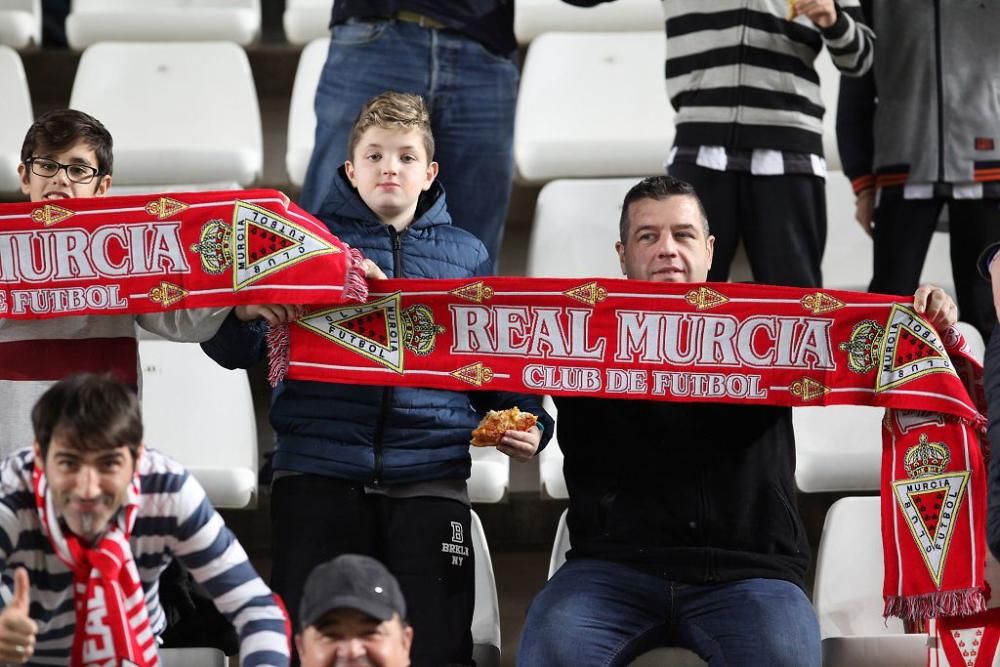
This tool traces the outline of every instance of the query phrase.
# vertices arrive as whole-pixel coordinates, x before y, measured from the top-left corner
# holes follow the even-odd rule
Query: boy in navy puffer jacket
[[[290,380],[275,389],[270,417],[276,436],[272,492],[273,550],[272,585],[295,615],[306,576],[314,566],[345,552],[368,554],[382,560],[400,581],[414,630],[413,665],[471,664],[471,621],[474,603],[474,574],[470,538],[470,510],[466,480],[470,473],[469,439],[483,412],[515,406],[540,416],[539,426],[528,432],[507,432],[497,449],[517,460],[529,460],[553,433],[552,422],[536,397],[488,392],[457,392],[417,388],[343,385]],[[339,238],[359,250],[391,278],[464,278],[490,274],[491,261],[481,241],[451,224],[442,187],[434,181],[438,171],[427,110],[420,96],[386,92],[367,103],[351,131],[346,161],[319,216]],[[291,315],[277,307],[249,307],[236,309],[205,350],[224,367],[248,367],[264,356],[264,320],[281,321]]]

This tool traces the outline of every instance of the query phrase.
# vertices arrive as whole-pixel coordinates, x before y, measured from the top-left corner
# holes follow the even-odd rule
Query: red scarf
[[[964,617],[944,617],[931,621],[928,634],[934,639],[928,653],[928,667],[993,667],[1000,659],[1000,609],[992,609],[975,615]]]
[[[129,486],[125,503],[96,545],[84,546],[76,535],[63,530],[54,507],[52,495],[40,466],[36,460],[33,476],[34,494],[43,532],[49,540],[56,554],[72,572],[75,615],[75,628],[70,663],[71,667],[103,667],[123,664],[124,659],[139,667],[157,667],[159,663],[156,640],[151,628],[145,602],[145,593],[132,555],[129,539],[138,512],[139,480],[136,474]]]
[[[34,319],[74,315],[135,314],[175,309],[270,303],[295,304],[363,301],[367,292],[361,255],[333,236],[327,227],[274,190],[251,190],[92,198],[0,205],[0,318]]]
[[[887,613],[915,620],[940,614],[971,613],[984,609],[983,548],[985,503],[982,454],[977,443],[984,423],[962,379],[972,379],[971,391],[982,395],[975,382],[977,365],[966,357],[959,337],[950,334],[950,347],[910,306],[911,299],[838,291],[731,284],[674,285],[622,280],[495,278],[465,281],[397,280],[374,283],[368,304],[326,308],[313,313],[271,338],[272,377],[347,383],[423,386],[454,390],[487,390],[678,401],[709,401],[782,405],[873,404],[893,409],[884,432],[886,450],[883,483]]]

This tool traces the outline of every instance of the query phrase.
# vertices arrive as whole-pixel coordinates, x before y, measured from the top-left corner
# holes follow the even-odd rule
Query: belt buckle
[[[423,28],[432,29],[440,29],[444,27],[443,23],[437,20],[419,13],[410,11],[401,11],[396,13],[396,19],[401,21],[415,24]]]

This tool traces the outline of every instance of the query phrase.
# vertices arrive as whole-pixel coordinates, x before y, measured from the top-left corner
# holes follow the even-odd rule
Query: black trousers
[[[747,173],[719,171],[687,163],[674,163],[669,168],[669,174],[693,185],[706,210],[711,232],[716,237],[713,263],[708,276],[709,281],[726,281],[729,277],[731,263],[739,243],[743,241],[755,281],[767,284],[808,287],[822,286],[821,261],[826,240],[827,224],[824,179],[815,176],[798,174],[758,176]]]
[[[366,494],[362,485],[315,475],[299,475],[277,478],[272,487],[271,511],[273,535],[272,588],[283,597],[297,631],[298,613],[304,583],[312,568],[343,553],[362,553],[380,559],[398,580],[407,604],[407,617],[415,632],[410,656],[415,667],[472,664],[471,626],[475,597],[475,574],[470,529],[470,509],[459,501],[430,497],[395,499],[376,494]]]
[[[993,199],[973,200],[946,200],[942,198],[911,200],[904,199],[902,187],[882,190],[874,216],[874,271],[869,291],[898,295],[911,295],[917,287],[929,246],[942,207],[946,202],[949,208],[950,256],[960,319],[974,325],[987,341],[997,318],[993,304],[991,284],[978,275],[976,263],[979,256],[986,246],[1000,239],[1000,200]]]

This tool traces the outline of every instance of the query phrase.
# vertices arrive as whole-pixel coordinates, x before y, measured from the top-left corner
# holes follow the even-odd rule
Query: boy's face
[[[345,170],[352,185],[356,188],[365,204],[374,211],[383,223],[391,225],[401,232],[413,221],[419,195],[430,188],[438,171],[437,162],[429,162],[420,130],[402,130],[370,127],[361,136],[350,161],[345,162]]]
[[[87,183],[77,183],[70,179],[65,168],[59,168],[54,175],[46,177],[35,174],[30,166],[23,163],[18,166],[22,193],[28,196],[31,202],[77,197],[88,197],[105,196],[111,183],[111,175],[96,176]],[[95,151],[85,142],[81,140],[64,150],[57,152],[40,145],[31,157],[50,160],[63,165],[80,165],[98,169],[98,163]],[[41,170],[36,164],[36,171]]]
[[[127,446],[95,452],[85,452],[66,444],[62,438],[54,435],[49,445],[43,468],[51,492],[56,513],[66,524],[71,531],[85,542],[91,544],[105,532],[112,518],[125,501],[128,487],[133,478],[137,459],[142,453],[141,445],[135,459]],[[42,461],[41,450],[36,442],[35,447],[36,462]]]

